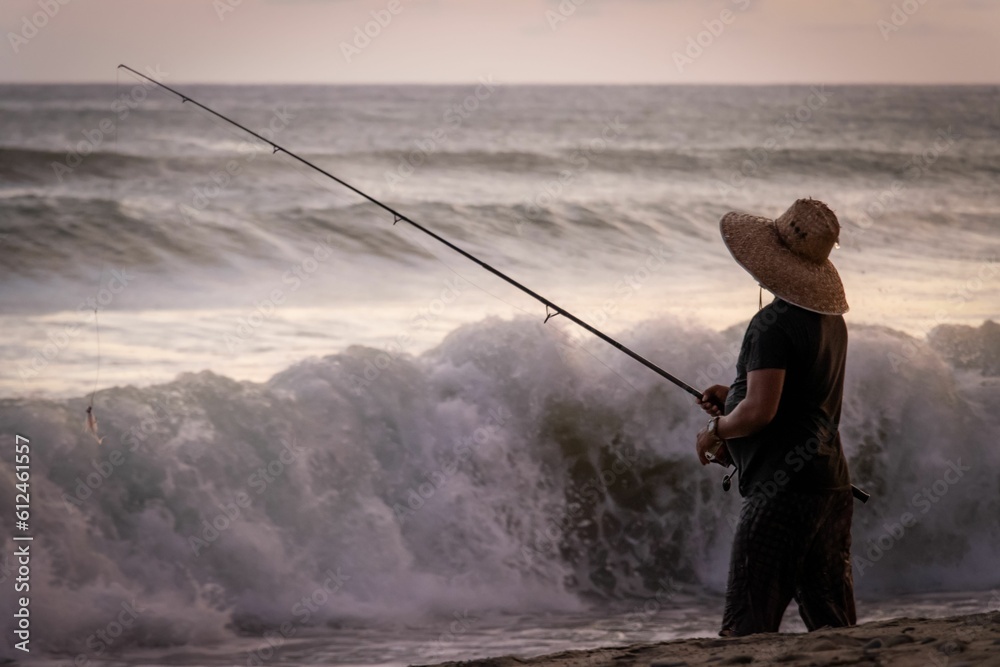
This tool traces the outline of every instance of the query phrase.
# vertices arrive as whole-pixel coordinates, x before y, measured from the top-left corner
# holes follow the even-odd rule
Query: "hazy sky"
[[[886,83],[1000,83],[1000,0],[541,0],[0,0],[0,23],[5,39],[0,51],[0,82],[115,81],[115,67],[120,61],[140,69],[157,65],[171,81],[264,82],[464,82],[492,74],[500,82],[708,83],[839,82]]]

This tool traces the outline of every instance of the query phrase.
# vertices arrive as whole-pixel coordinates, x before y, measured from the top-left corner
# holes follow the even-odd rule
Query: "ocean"
[[[0,86],[0,285],[0,495],[14,506],[16,436],[30,442],[30,528],[3,512],[3,657],[20,658],[9,639],[18,624],[12,535],[31,534],[30,646],[49,663],[395,665],[713,634],[717,629],[739,499],[693,457],[693,440],[705,420],[690,396],[565,319],[546,319],[546,307],[361,197],[179,98],[123,73],[114,84],[87,86]],[[833,257],[848,290],[850,347],[842,433],[854,481],[874,496],[854,511],[854,559],[860,618],[967,613],[1000,607],[1000,452],[1000,112],[999,87],[721,86],[516,86],[486,78],[465,86],[215,86],[178,84],[163,81],[281,144],[493,265],[696,387],[730,382],[743,328],[758,307],[759,288],[730,257],[718,234],[718,219],[732,209],[775,218],[800,196],[822,199],[838,214],[843,230]],[[85,408],[92,404],[103,443],[83,431]],[[792,605],[784,629],[802,629]]]

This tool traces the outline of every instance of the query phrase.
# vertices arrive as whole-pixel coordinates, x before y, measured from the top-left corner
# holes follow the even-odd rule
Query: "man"
[[[807,628],[851,626],[856,622],[850,555],[852,500],[850,477],[838,430],[841,410],[848,333],[842,316],[848,309],[842,281],[828,257],[839,237],[840,225],[835,215],[823,202],[801,198],[776,220],[732,212],[720,221],[721,234],[734,259],[777,298],[753,317],[745,335],[737,363],[737,378],[729,388],[717,384],[705,391],[699,403],[713,418],[697,437],[697,452],[702,465],[713,461],[736,465],[743,504],[733,544],[721,637],[778,631],[785,609],[794,597]]]

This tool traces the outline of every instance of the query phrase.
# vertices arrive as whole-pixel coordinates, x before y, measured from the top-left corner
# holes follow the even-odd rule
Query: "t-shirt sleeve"
[[[778,321],[768,325],[763,323],[759,318],[755,318],[756,332],[750,337],[746,365],[747,372],[762,369],[787,369],[793,352],[793,348],[791,338]]]

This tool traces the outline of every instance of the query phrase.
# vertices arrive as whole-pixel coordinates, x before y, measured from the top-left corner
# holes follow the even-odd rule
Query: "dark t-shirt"
[[[739,471],[739,490],[743,497],[757,490],[772,494],[785,489],[803,492],[818,492],[850,489],[850,477],[838,430],[841,411],[847,344],[847,331],[843,316],[825,315],[806,310],[776,298],[753,317],[745,335],[737,363],[737,376],[727,396],[726,413],[730,414],[745,397],[747,372],[762,369],[786,369],[778,411],[771,423],[755,435],[728,440],[729,452]]]

